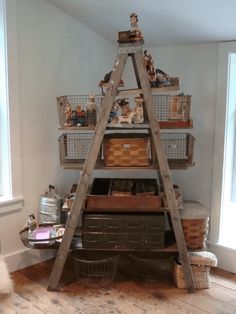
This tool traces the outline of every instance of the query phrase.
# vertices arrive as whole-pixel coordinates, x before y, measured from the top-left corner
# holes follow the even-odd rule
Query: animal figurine
[[[171,83],[170,76],[164,72],[160,69],[157,68],[155,72],[156,72],[156,87],[165,86],[171,85]]]
[[[131,110],[127,115],[122,115],[118,117],[118,119],[117,123],[120,124],[131,124],[133,122],[133,118],[135,114],[135,110]]]
[[[72,109],[70,103],[67,103],[65,106],[64,115],[65,113],[65,122],[64,126],[71,126],[71,125]]]

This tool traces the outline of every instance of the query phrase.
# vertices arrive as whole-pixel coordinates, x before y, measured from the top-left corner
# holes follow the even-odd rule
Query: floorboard
[[[0,314],[41,314],[45,313],[62,314],[133,314],[162,314],[166,313],[183,314],[204,314],[208,313],[215,314],[236,314],[236,275],[219,269],[212,269],[211,274],[212,285],[210,289],[197,290],[195,294],[190,294],[185,290],[176,288],[172,276],[166,277],[145,278],[131,269],[120,269],[116,278],[110,286],[106,287],[89,288],[83,286],[78,283],[71,259],[67,261],[60,283],[59,290],[54,292],[47,290],[47,285],[54,261],[50,260],[18,271],[13,273],[12,277],[14,281],[14,293],[8,296],[0,295]]]

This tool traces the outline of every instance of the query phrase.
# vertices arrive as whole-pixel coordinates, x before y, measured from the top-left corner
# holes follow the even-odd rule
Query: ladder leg
[[[134,54],[142,88],[145,105],[147,112],[151,129],[152,137],[153,142],[155,151],[158,161],[165,191],[169,210],[176,239],[178,251],[183,268],[186,284],[190,293],[194,293],[195,289],[192,271],[190,263],[180,218],[177,203],[175,197],[171,175],[168,164],[164,149],[164,146],[162,142],[159,123],[155,113],[151,90],[149,81],[147,76],[147,72],[144,65],[143,60],[143,56],[142,52],[136,52]]]
[[[67,256],[70,249],[71,243],[85,199],[86,199],[87,192],[90,182],[90,180],[99,152],[108,121],[109,116],[115,99],[124,67],[127,60],[128,54],[124,53],[125,54],[119,54],[114,66],[110,80],[108,90],[103,100],[102,111],[98,120],[93,140],[90,147],[82,172],[78,185],[75,198],[73,202],[66,226],[64,235],[62,241],[58,250],[55,262],[48,283],[48,290],[56,290],[58,286]]]

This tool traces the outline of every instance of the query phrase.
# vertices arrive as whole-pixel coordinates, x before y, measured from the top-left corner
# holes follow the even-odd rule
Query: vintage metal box
[[[164,247],[165,241],[165,217],[163,213],[149,214],[99,214],[101,213],[95,214],[84,213],[82,221],[82,239],[84,248],[93,248],[130,249],[159,249]]]

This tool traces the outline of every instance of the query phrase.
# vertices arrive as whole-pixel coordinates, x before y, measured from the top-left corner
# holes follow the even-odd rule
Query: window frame
[[[8,160],[9,163],[7,169],[11,175],[10,186],[4,196],[0,196],[0,216],[9,212],[20,210],[24,207],[23,187],[22,180],[22,160],[21,137],[20,114],[20,110],[18,82],[19,76],[18,68],[19,64],[18,45],[17,4],[17,0],[0,0],[1,9],[4,25],[5,45],[7,42],[7,49],[5,49],[5,57],[7,60],[6,68],[8,89],[6,94],[7,100],[8,122],[7,137],[9,145],[8,150],[9,157]]]
[[[236,41],[224,42],[218,43],[218,65],[216,99],[215,120],[214,137],[215,135],[214,146],[213,173],[212,188],[212,202],[210,218],[210,237],[208,242],[210,250],[215,253],[218,259],[218,266],[224,269],[236,273],[236,266],[235,262],[236,256],[236,250],[229,247],[220,242],[220,231],[222,219],[223,189],[223,184],[225,155],[226,135],[227,111],[228,81],[229,69],[228,70],[229,62],[228,58],[230,53],[236,53]]]
[[[3,47],[0,50],[0,106],[0,198],[10,198],[12,195],[11,168],[11,164],[10,141],[9,115],[8,76],[7,52],[6,29],[6,9],[4,0],[0,0],[0,45]]]

